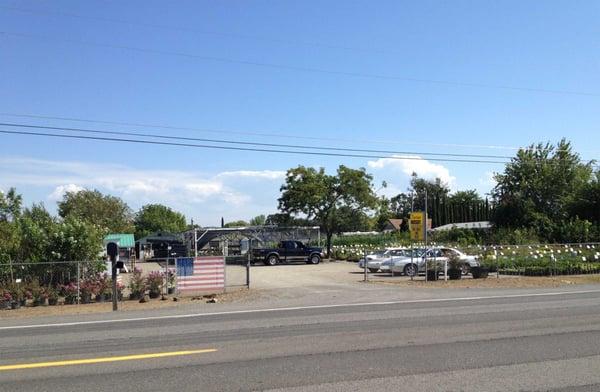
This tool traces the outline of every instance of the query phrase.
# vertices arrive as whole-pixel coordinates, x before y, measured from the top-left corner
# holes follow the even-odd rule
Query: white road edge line
[[[72,322],[10,326],[0,327],[0,330],[29,329],[35,328],[54,327],[117,323],[140,321],[176,319],[226,315],[245,314],[286,311],[349,307],[372,306],[426,303],[445,302],[452,302],[493,299],[519,298],[551,296],[600,293],[600,290],[584,290],[582,291],[568,291],[541,293],[484,296],[464,297],[432,299],[427,299],[396,301],[353,303],[303,306],[244,310],[200,313],[196,313],[176,315],[155,316],[132,318]]]

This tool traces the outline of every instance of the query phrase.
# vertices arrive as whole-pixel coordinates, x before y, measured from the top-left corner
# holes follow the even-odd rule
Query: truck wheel
[[[315,264],[313,265],[319,264],[321,260],[320,256],[315,254],[315,255],[310,256],[309,262],[311,263],[309,264]]]
[[[279,261],[278,257],[275,255],[269,255],[265,261],[265,265],[270,266],[275,266]]]

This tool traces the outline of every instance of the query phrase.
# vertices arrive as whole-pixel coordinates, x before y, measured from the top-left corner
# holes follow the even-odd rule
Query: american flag
[[[225,287],[225,262],[223,257],[201,257],[191,258],[181,258],[177,259],[177,290],[180,292],[205,291],[223,291]]]

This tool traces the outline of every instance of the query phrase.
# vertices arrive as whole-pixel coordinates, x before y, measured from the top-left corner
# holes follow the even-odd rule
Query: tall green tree
[[[106,232],[119,233],[130,233],[134,231],[133,220],[133,215],[129,206],[121,199],[117,197],[103,194],[97,190],[83,190],[76,192],[68,192],[64,195],[63,200],[58,203],[58,211],[60,216],[64,219],[69,218],[73,218],[90,223],[99,227]]]
[[[388,220],[396,217],[391,207],[391,201],[385,196],[378,197],[375,215],[373,218],[373,227],[380,231],[383,230]]]
[[[393,213],[395,218],[407,218],[410,214],[413,203],[413,196],[410,194],[404,193],[400,193],[390,199],[390,208]]]
[[[55,259],[52,254],[53,250],[52,238],[59,229],[60,222],[47,211],[43,204],[33,204],[32,207],[25,209],[20,219],[20,225],[21,241],[18,260],[33,262],[53,261]]]
[[[238,220],[236,221],[228,222],[224,224],[224,227],[227,228],[242,227],[246,227],[250,225],[249,223],[243,220]]]
[[[274,213],[276,214],[271,214],[266,217],[265,224],[270,226],[285,227],[310,226],[318,225],[312,220],[306,219],[305,218],[295,217],[287,213]]]
[[[592,171],[591,163],[583,163],[577,153],[573,152],[571,144],[563,139],[555,146],[548,143],[532,145],[527,148],[519,150],[514,158],[506,166],[503,173],[499,173],[495,177],[497,184],[492,193],[496,206],[493,220],[496,225],[502,227],[525,227],[534,229],[540,237],[550,240],[562,240],[554,235],[558,232],[558,226],[566,222],[570,219],[571,208],[586,185],[590,183]]]
[[[8,192],[4,193],[0,191],[0,263],[8,263],[9,260],[14,260],[18,258],[18,254],[20,249],[21,237],[19,221],[21,215],[22,203],[22,196],[16,192],[16,188],[11,188]]]
[[[478,193],[474,190],[468,190],[464,191],[458,191],[449,196],[448,199],[449,202],[461,205],[474,205],[478,203],[482,203],[484,201]]]
[[[104,230],[98,226],[86,221],[73,216],[69,216],[61,221],[50,240],[50,255],[53,260],[65,261],[80,260],[97,260],[103,248],[102,243],[104,235]]]
[[[261,215],[256,216],[250,220],[249,224],[252,226],[260,226],[265,225],[266,220],[266,216],[261,214]]]
[[[353,169],[340,165],[335,175],[327,175],[324,168],[317,169],[308,167],[300,166],[288,170],[285,181],[280,190],[279,208],[284,214],[303,215],[306,219],[313,220],[319,224],[326,237],[327,254],[330,255],[332,235],[339,231],[344,224],[344,216],[348,215],[350,211],[365,212],[376,207],[377,199],[372,187],[372,176],[366,172],[364,168]]]
[[[449,196],[450,190],[449,186],[440,179],[430,180],[419,178],[416,173],[413,173],[410,184],[411,193],[414,198],[414,211],[423,211],[425,208],[425,194],[427,194],[429,215],[431,216],[435,215],[434,207],[437,201],[441,200]]]
[[[136,238],[142,238],[154,232],[162,231],[174,233],[182,232],[186,230],[186,219],[184,215],[166,206],[159,204],[149,204],[142,207],[135,217],[134,223],[135,225],[135,234]]]
[[[600,169],[594,173],[594,174],[589,182],[584,185],[579,191],[576,198],[570,204],[570,215],[583,220],[587,220],[597,225],[600,225]]]
[[[30,207],[23,209],[20,195],[13,190],[5,195],[0,193],[0,262],[0,280],[10,278],[8,261],[32,263],[12,272],[23,278],[39,280],[43,284],[63,282],[68,279],[69,273],[74,274],[76,269],[75,265],[57,264],[37,264],[43,262],[85,260],[97,260],[102,249],[102,239],[104,230],[98,226],[73,216],[69,216],[63,219],[54,218],[42,204],[34,204]]]

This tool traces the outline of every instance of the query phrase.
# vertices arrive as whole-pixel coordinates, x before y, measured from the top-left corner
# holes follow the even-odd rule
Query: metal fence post
[[[81,262],[77,261],[77,303],[79,306],[80,302],[80,263]]]
[[[444,262],[444,280],[447,281],[448,279],[448,261],[446,257],[446,260]]]
[[[170,259],[168,254],[167,257],[167,259],[165,265],[165,283],[163,286],[164,297],[168,295],[168,279],[169,263]]]
[[[174,294],[177,296],[178,294],[177,286],[178,272],[178,258],[175,258],[175,263],[174,278],[175,286],[173,289]]]
[[[246,285],[249,290],[250,287],[250,274],[251,256],[252,258],[251,250],[251,246],[248,251],[248,254],[246,266]]]
[[[11,284],[14,283],[13,267],[12,258],[9,257],[9,261],[10,273]]]
[[[494,251],[494,259],[496,263],[496,267],[497,271],[496,270],[497,279],[499,279],[500,274],[499,269],[500,271],[499,261],[497,255],[497,251],[495,246],[493,247]]]
[[[367,261],[366,256],[367,258],[367,254],[366,249],[363,253],[364,261],[364,282],[367,282],[368,280],[367,265]]]

